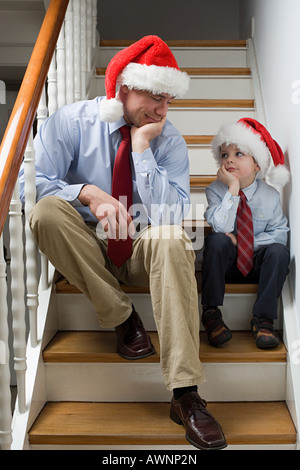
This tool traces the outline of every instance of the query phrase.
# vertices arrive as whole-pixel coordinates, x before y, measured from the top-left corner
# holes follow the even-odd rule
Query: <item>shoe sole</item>
[[[119,355],[123,358],[127,360],[137,360],[149,357],[155,354],[156,351],[155,350],[153,346],[152,349],[150,352],[143,355],[135,356],[128,356],[122,353],[118,352]]]

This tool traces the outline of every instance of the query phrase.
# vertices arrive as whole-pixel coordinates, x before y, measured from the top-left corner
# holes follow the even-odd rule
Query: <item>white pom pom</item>
[[[100,118],[102,121],[111,122],[111,123],[116,121],[122,117],[124,113],[123,106],[122,102],[119,100],[115,98],[109,100],[105,99],[101,101],[100,110]]]
[[[290,174],[287,168],[283,165],[276,165],[278,166],[273,166],[269,169],[267,173],[267,177],[271,183],[276,184],[283,186],[287,184],[289,182],[290,178]]]

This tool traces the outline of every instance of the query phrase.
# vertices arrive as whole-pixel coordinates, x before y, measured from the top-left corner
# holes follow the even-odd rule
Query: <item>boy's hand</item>
[[[231,237],[232,242],[235,247],[237,246],[237,240],[236,236],[232,233],[226,233],[226,234],[230,239]]]
[[[230,193],[234,196],[238,196],[240,188],[240,183],[238,177],[226,170],[225,166],[226,165],[222,164],[217,173],[217,177],[219,181],[221,181],[228,186],[229,190]]]
[[[159,135],[161,134],[164,125],[166,121],[166,116],[158,122],[152,123],[148,123],[138,128],[134,126],[131,128],[132,152],[143,153],[149,146],[151,141]]]

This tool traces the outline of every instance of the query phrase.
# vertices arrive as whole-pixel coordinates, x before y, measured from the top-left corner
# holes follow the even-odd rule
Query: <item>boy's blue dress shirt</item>
[[[254,241],[254,250],[256,251],[260,246],[276,243],[287,244],[287,233],[289,229],[287,225],[287,220],[283,213],[280,200],[280,196],[277,190],[260,179],[256,179],[253,183],[243,190],[252,212],[253,219]],[[209,185],[206,191],[206,195],[208,202],[208,207],[204,215],[207,222],[211,225],[215,232],[230,233],[232,232],[236,234],[236,220],[237,210],[240,198],[239,196],[233,196],[228,190],[228,186],[218,180]]]
[[[77,198],[84,184],[94,184],[110,195],[114,161],[121,139],[119,128],[127,122],[122,118],[114,124],[100,121],[99,113],[102,97],[93,100],[78,102],[61,108],[44,122],[34,141],[36,156],[36,175],[37,201],[45,196],[56,195],[70,202],[83,217],[86,222],[95,222],[96,218],[91,213],[88,207],[82,205]],[[146,209],[142,215],[143,207],[138,206],[135,215],[141,223],[159,225],[163,223],[172,223],[181,224],[184,212],[188,212],[190,201],[189,178],[189,164],[186,144],[183,138],[172,124],[167,121],[161,134],[150,143],[150,148],[141,154],[132,152],[133,204],[142,204]],[[24,200],[24,170],[22,166],[20,173],[20,189],[22,202]],[[169,211],[171,206],[171,216]]]

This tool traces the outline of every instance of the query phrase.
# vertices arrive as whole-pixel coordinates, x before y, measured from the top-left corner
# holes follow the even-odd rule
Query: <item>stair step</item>
[[[185,72],[190,76],[239,76],[251,76],[251,69],[247,67],[182,67],[181,70]],[[104,76],[106,72],[106,67],[96,67],[96,75],[100,76]]]
[[[165,40],[169,47],[188,47],[186,48],[195,47],[202,47],[209,48],[213,47],[236,48],[244,48],[247,46],[247,42],[244,40]],[[124,40],[116,39],[100,39],[100,47],[127,47],[136,42],[136,39],[122,39]]]
[[[239,99],[181,99],[174,99],[169,107],[172,108],[231,108],[229,109],[236,108],[254,108],[255,104],[255,100]]]
[[[183,427],[176,424],[169,418],[170,403],[122,403],[50,402],[47,403],[29,432],[29,443],[34,446],[61,445],[79,446],[83,445],[100,446],[141,446],[141,450],[148,446],[155,446],[165,448],[170,445],[183,446],[188,446]],[[296,432],[288,410],[284,402],[262,403],[208,403],[208,409],[221,424],[229,446],[259,445],[295,445],[296,439]],[[191,445],[190,450],[196,450]]]
[[[256,284],[226,284],[225,294],[257,294],[258,285]],[[56,283],[56,293],[61,294],[81,294],[81,291],[75,286],[69,283],[65,278]],[[121,284],[121,288],[125,293],[132,294],[150,294],[150,291],[148,287],[134,286],[130,286]],[[197,280],[198,284],[198,292],[201,293],[201,273],[196,273]]]
[[[117,352],[116,343],[116,336],[114,332],[108,331],[59,331],[43,351],[43,358],[45,362],[58,363],[119,363],[123,362],[128,363],[128,361],[120,357]],[[232,340],[220,348],[216,348],[209,345],[206,337],[206,333],[202,332],[200,335],[200,358],[203,363],[274,363],[286,362],[287,352],[283,343],[281,342],[279,347],[273,350],[259,350],[256,346],[251,332],[234,332]],[[151,341],[155,348],[156,353],[152,356],[139,360],[139,362],[152,363],[158,363],[160,360],[160,350],[158,336],[157,332],[150,332]]]
[[[185,140],[187,145],[197,145],[210,146],[214,137],[216,136],[212,135],[186,135],[184,136],[183,136]]]
[[[184,98],[193,99],[205,99],[209,98],[220,99],[249,99],[254,97],[253,93],[252,78],[250,69],[245,67],[189,67],[181,67],[181,70],[186,72],[190,77],[189,89]],[[97,67],[89,97],[93,100],[96,96],[105,96],[105,77],[106,67]]]

